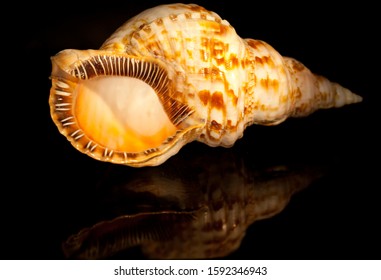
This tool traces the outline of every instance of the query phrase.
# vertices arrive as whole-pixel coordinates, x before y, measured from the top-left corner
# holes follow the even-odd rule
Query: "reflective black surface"
[[[81,49],[98,48],[109,35],[127,19],[145,9],[164,2],[156,1],[143,1],[139,3],[128,3],[100,7],[64,5],[52,8],[49,13],[27,13],[21,17],[26,24],[21,53],[15,71],[21,78],[13,83],[17,106],[12,104],[14,125],[8,130],[5,149],[12,151],[5,170],[12,178],[3,182],[2,208],[3,218],[1,259],[66,259],[62,245],[73,235],[102,221],[110,221],[122,215],[136,213],[141,210],[152,212],[158,209],[177,212],[187,210],[192,221],[198,208],[197,199],[191,199],[192,205],[181,204],[175,194],[168,200],[175,183],[190,193],[192,183],[199,194],[203,182],[188,174],[195,174],[195,167],[186,173],[188,164],[194,167],[197,155],[207,157],[206,162],[213,162],[216,170],[223,168],[221,159],[226,153],[244,166],[246,178],[260,178],[271,181],[266,172],[275,166],[286,166],[290,170],[296,166],[300,170],[316,168],[325,172],[291,197],[290,201],[281,212],[269,218],[248,223],[246,233],[236,249],[214,257],[233,259],[380,259],[380,225],[379,138],[376,132],[380,129],[378,103],[379,51],[375,42],[377,18],[372,16],[373,7],[348,5],[336,8],[322,4],[301,8],[286,2],[281,5],[258,3],[253,10],[236,1],[198,2],[229,21],[241,37],[249,37],[266,41],[282,54],[298,59],[313,71],[345,86],[364,97],[364,102],[338,109],[322,110],[304,119],[290,119],[275,127],[250,126],[229,153],[223,148],[211,148],[199,143],[190,143],[160,168],[136,169],[96,161],[78,152],[58,131],[50,117],[48,101],[50,82],[48,78],[51,70],[50,57],[62,49],[73,48]],[[127,192],[123,192],[117,187],[139,181],[142,185],[148,177],[161,186],[161,199],[141,197],[133,201]],[[148,257],[137,246],[102,258],[139,259]],[[165,236],[175,236],[175,229],[170,230]],[[233,176],[239,177],[234,168],[229,170]],[[188,218],[180,219],[181,224],[189,223]],[[202,206],[209,204],[203,195]]]
[[[285,208],[292,196],[323,176],[326,168],[321,166],[299,165],[282,165],[267,167],[255,167],[251,162],[250,155],[237,149],[214,149],[210,151],[202,148],[183,152],[183,157],[177,157],[169,162],[153,168],[144,168],[130,172],[112,169],[100,181],[94,193],[94,201],[90,206],[97,223],[91,226],[84,223],[85,228],[70,236],[62,245],[66,258],[99,259],[112,257],[122,252],[129,256],[129,249],[138,245],[146,257],[157,259],[198,259],[224,257],[239,248],[249,226],[259,220],[268,219],[279,213]]]

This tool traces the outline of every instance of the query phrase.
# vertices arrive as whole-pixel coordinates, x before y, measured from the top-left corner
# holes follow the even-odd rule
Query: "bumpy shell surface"
[[[275,125],[290,117],[306,116],[321,108],[337,107],[361,101],[361,97],[321,76],[315,75],[297,60],[282,56],[268,44],[259,40],[240,38],[233,27],[215,13],[193,4],[170,4],[151,8],[130,19],[105,41],[99,50],[64,50],[52,57],[52,85],[50,97],[51,115],[60,132],[80,151],[98,160],[138,167],[159,165],[176,153],[187,143],[196,140],[211,146],[231,147],[242,135],[246,127],[252,124]]]

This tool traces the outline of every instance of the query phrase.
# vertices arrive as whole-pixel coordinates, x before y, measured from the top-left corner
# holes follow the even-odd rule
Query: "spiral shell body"
[[[53,57],[52,86],[50,100],[52,118],[60,130],[77,149],[99,160],[108,161],[137,167],[160,164],[179,151],[185,144],[195,140],[203,142],[210,146],[230,147],[242,136],[246,127],[252,124],[275,125],[290,117],[306,116],[318,109],[336,107],[361,101],[361,97],[342,87],[310,72],[304,65],[292,58],[283,57],[267,43],[259,40],[240,38],[230,24],[215,13],[193,4],[169,4],[149,9],[130,19],[105,41],[99,50],[64,50]],[[103,77],[128,77],[143,81],[154,93],[130,94],[130,89],[139,88],[143,92],[143,85],[131,86],[126,83],[119,85],[127,92],[114,94],[114,90],[107,90],[97,82]],[[145,114],[136,117],[143,106]],[[106,90],[103,94],[95,93],[101,90]],[[120,80],[111,80],[114,85]],[[136,104],[137,109],[128,104]]]

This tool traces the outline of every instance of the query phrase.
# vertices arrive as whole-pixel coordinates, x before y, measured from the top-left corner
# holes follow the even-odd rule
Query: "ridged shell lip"
[[[136,167],[145,166],[151,166],[160,164],[173,155],[185,144],[195,139],[199,126],[188,127],[184,128],[183,121],[190,116],[193,112],[188,106],[179,102],[171,97],[172,83],[165,68],[160,62],[153,59],[143,59],[121,54],[111,54],[107,52],[90,50],[86,51],[65,50],[52,57],[53,68],[51,77],[52,81],[52,87],[49,101],[51,109],[51,115],[60,132],[65,135],[72,145],[80,151],[98,160],[128,165]],[[139,133],[132,134],[128,132],[118,133],[118,141],[109,140],[112,136],[113,131],[118,130],[118,125],[107,127],[110,123],[114,124],[115,110],[119,115],[119,120],[124,117],[123,121],[128,122],[130,117],[122,116],[126,100],[121,93],[116,100],[107,100],[114,105],[106,108],[103,113],[104,100],[108,99],[113,93],[111,89],[100,97],[87,89],[95,86],[93,82],[106,77],[133,78],[149,86],[162,106],[163,115],[162,119],[167,118],[167,123],[163,128],[166,132],[162,138],[153,143],[149,138],[149,144],[143,144],[142,148],[135,143]],[[105,125],[108,130],[97,131]],[[155,116],[147,119],[155,122]],[[151,124],[150,128],[155,129],[155,125]],[[135,148],[128,148],[129,143]],[[143,110],[152,111],[141,106]],[[103,99],[96,102],[92,99]],[[160,113],[156,110],[152,114]],[[114,145],[114,141],[120,143]],[[140,98],[138,95],[133,98]]]

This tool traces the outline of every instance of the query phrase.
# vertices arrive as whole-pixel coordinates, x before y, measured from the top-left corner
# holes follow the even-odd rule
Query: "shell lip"
[[[51,116],[59,130],[71,143],[77,150],[97,160],[138,167],[159,165],[170,157],[178,152],[181,147],[197,138],[203,125],[185,126],[185,120],[194,112],[191,108],[171,97],[171,80],[168,75],[165,65],[153,58],[139,58],[125,54],[114,54],[103,51],[88,50],[84,51],[68,49],[60,52],[51,58],[52,64],[52,73],[50,77],[52,84],[49,100]],[[102,76],[123,76],[136,78],[142,80],[153,88],[162,104],[164,110],[177,130],[158,146],[141,151],[128,152],[109,148],[88,136],[78,123],[73,107],[76,99],[78,84],[84,80],[88,80]]]
[[[56,125],[60,133],[65,136],[70,143],[79,151],[97,160],[134,167],[155,166],[159,165],[175,154],[186,144],[195,140],[200,134],[205,125],[203,123],[195,125],[187,126],[183,123],[176,125],[177,131],[165,140],[157,147],[151,148],[138,152],[130,152],[118,150],[113,150],[98,143],[92,139],[82,130],[77,122],[71,107],[67,105],[71,98],[70,94],[66,91],[76,83],[66,80],[59,79],[52,77],[53,85],[49,99],[51,118]],[[186,117],[181,122],[185,121]]]
[[[135,167],[156,166],[161,164],[174,155],[186,144],[193,141],[200,133],[204,125],[195,125],[182,130],[177,130],[175,134],[166,140],[158,147],[145,150],[141,152],[136,152],[132,153],[107,149],[107,148],[97,145],[93,150],[89,144],[85,147],[74,138],[66,135],[71,143],[75,148],[93,158],[101,161],[130,166]],[[61,133],[66,134],[62,130]]]
[[[110,160],[103,158],[99,160],[109,161],[115,163],[123,164],[128,165],[133,167],[156,166],[161,164],[174,155],[186,144],[195,140],[200,133],[204,125],[195,125],[181,130],[177,130],[175,134],[163,142],[159,147],[145,150],[145,151],[137,153],[133,153],[127,154],[127,157],[122,161],[117,162],[110,158]]]

